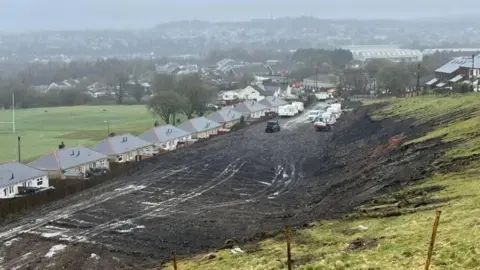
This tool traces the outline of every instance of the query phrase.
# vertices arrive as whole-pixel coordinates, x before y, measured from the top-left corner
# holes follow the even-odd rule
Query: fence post
[[[440,216],[441,214],[441,210],[437,209],[436,212],[436,217],[434,222],[432,234],[428,252],[427,259],[425,266],[425,270],[428,270],[431,262],[431,258],[433,254],[433,249],[435,242],[438,228]]]
[[[287,223],[286,227],[286,231],[287,249],[287,262],[288,270],[292,270],[291,250],[291,228]]]
[[[174,251],[172,251],[172,255],[173,265],[174,270],[177,270],[177,265],[176,256],[176,252]]]

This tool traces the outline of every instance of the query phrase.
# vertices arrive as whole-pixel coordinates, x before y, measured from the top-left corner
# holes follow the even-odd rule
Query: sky
[[[171,21],[198,19],[212,21],[236,21],[263,18],[309,16],[340,19],[345,18],[372,19],[380,18],[401,19],[415,18],[426,16],[448,16],[471,15],[476,11],[480,11],[480,1],[470,0],[457,0],[453,6],[451,1],[443,0],[318,0],[169,0],[32,0],[0,0],[0,32],[17,32],[43,30],[117,29],[149,28],[159,23]]]

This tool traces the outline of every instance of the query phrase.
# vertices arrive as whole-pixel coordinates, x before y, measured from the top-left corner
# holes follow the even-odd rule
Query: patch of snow
[[[57,252],[62,250],[66,248],[68,246],[63,244],[60,244],[52,246],[48,252],[46,253],[45,257],[50,258],[54,256]]]
[[[100,258],[97,254],[93,253],[90,255],[91,260],[92,259],[94,259],[98,260]]]
[[[140,203],[144,205],[155,206],[159,206],[160,204],[161,203],[146,202],[142,202]]]
[[[231,253],[234,254],[241,254],[245,252],[241,249],[237,247],[238,248],[231,249]]]
[[[262,181],[257,181],[260,183],[265,185],[270,186],[273,184]]]
[[[23,255],[22,254],[22,258],[24,258],[24,259],[31,255],[32,253],[33,252],[29,252],[27,253]]]
[[[62,232],[54,232],[50,233],[42,233],[41,236],[46,238],[50,238],[58,236],[62,234]]]
[[[137,186],[133,185],[130,185],[120,188],[115,189],[115,191],[119,191],[134,190],[140,190],[146,188],[146,186],[142,185]]]
[[[10,240],[5,242],[4,245],[5,246],[9,247],[15,242],[19,240],[18,238],[14,238]]]
[[[363,231],[368,230],[368,227],[367,226],[359,225],[358,228]]]
[[[134,228],[137,229],[142,229],[146,227],[143,225],[138,225]]]

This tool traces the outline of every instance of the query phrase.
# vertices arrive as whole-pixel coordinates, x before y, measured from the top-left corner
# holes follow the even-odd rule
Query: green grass
[[[389,218],[360,218],[352,220],[333,220],[320,222],[314,227],[294,232],[292,250],[293,258],[298,264],[295,269],[307,270],[340,269],[423,269],[435,216],[435,210],[431,209]],[[437,239],[430,269],[480,269],[480,207],[480,161],[476,161],[456,172],[433,175],[420,185],[409,187],[394,194],[385,194],[385,198],[426,187],[443,186],[443,190],[429,195],[436,199],[451,199],[440,207],[442,211]],[[480,114],[480,95],[467,95],[444,98],[428,96],[405,99],[396,99],[388,100],[391,104],[375,113],[373,117],[378,119],[395,116],[407,118],[414,117],[418,123],[426,122],[436,116],[442,116],[455,111],[473,110],[467,119],[460,116],[440,125],[436,130],[420,138],[407,143],[414,143],[441,136],[446,141],[457,141],[459,144],[452,148],[440,162],[446,162],[457,156],[469,156],[479,152]],[[203,255],[180,260],[179,269],[186,270],[243,269],[286,269],[285,242],[281,235],[262,242],[251,252],[235,256],[228,251],[218,251],[217,258],[209,260],[203,259]],[[354,251],[346,249],[350,242],[356,238],[380,239],[378,246],[361,250]],[[358,231],[352,235],[346,234],[345,230],[358,228],[359,225],[368,226],[368,231]],[[240,247],[248,251],[250,245]],[[172,265],[167,265],[167,269],[172,269]]]
[[[152,127],[155,120],[162,121],[154,118],[144,105],[133,105],[131,106],[87,106],[43,108],[16,110],[16,134],[12,134],[12,124],[0,124],[0,161],[17,160],[17,136],[21,136],[22,160],[31,160],[55,149],[62,140],[67,146],[82,145],[91,145],[107,137],[108,132],[105,120],[109,122],[111,132],[121,133],[128,132],[135,134],[139,134]],[[0,111],[0,122],[11,121],[11,111]]]

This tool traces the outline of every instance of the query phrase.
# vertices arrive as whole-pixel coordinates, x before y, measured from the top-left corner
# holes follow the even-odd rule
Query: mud
[[[28,214],[14,222],[3,222],[0,231],[0,243],[14,238],[18,240],[10,245],[0,247],[3,269],[18,268],[58,269],[72,267],[79,269],[118,269],[147,268],[169,259],[172,250],[176,250],[180,257],[225,248],[227,239],[235,239],[235,243],[250,243],[276,235],[287,222],[296,227],[300,227],[319,219],[344,217],[350,213],[363,213],[356,208],[384,194],[388,194],[402,187],[422,180],[432,172],[432,162],[442,155],[447,145],[437,142],[426,148],[419,145],[404,147],[389,144],[392,138],[400,135],[407,140],[428,132],[433,126],[425,125],[412,127],[414,120],[397,120],[373,121],[368,117],[369,108],[359,108],[357,103],[347,104],[355,109],[343,115],[331,132],[315,132],[310,125],[297,120],[281,120],[288,128],[273,134],[266,134],[260,124],[183,149],[144,163],[126,175],[106,184],[91,189]],[[50,248],[63,243],[65,248],[52,257],[44,257]],[[378,147],[386,145],[388,151],[374,152]]]

